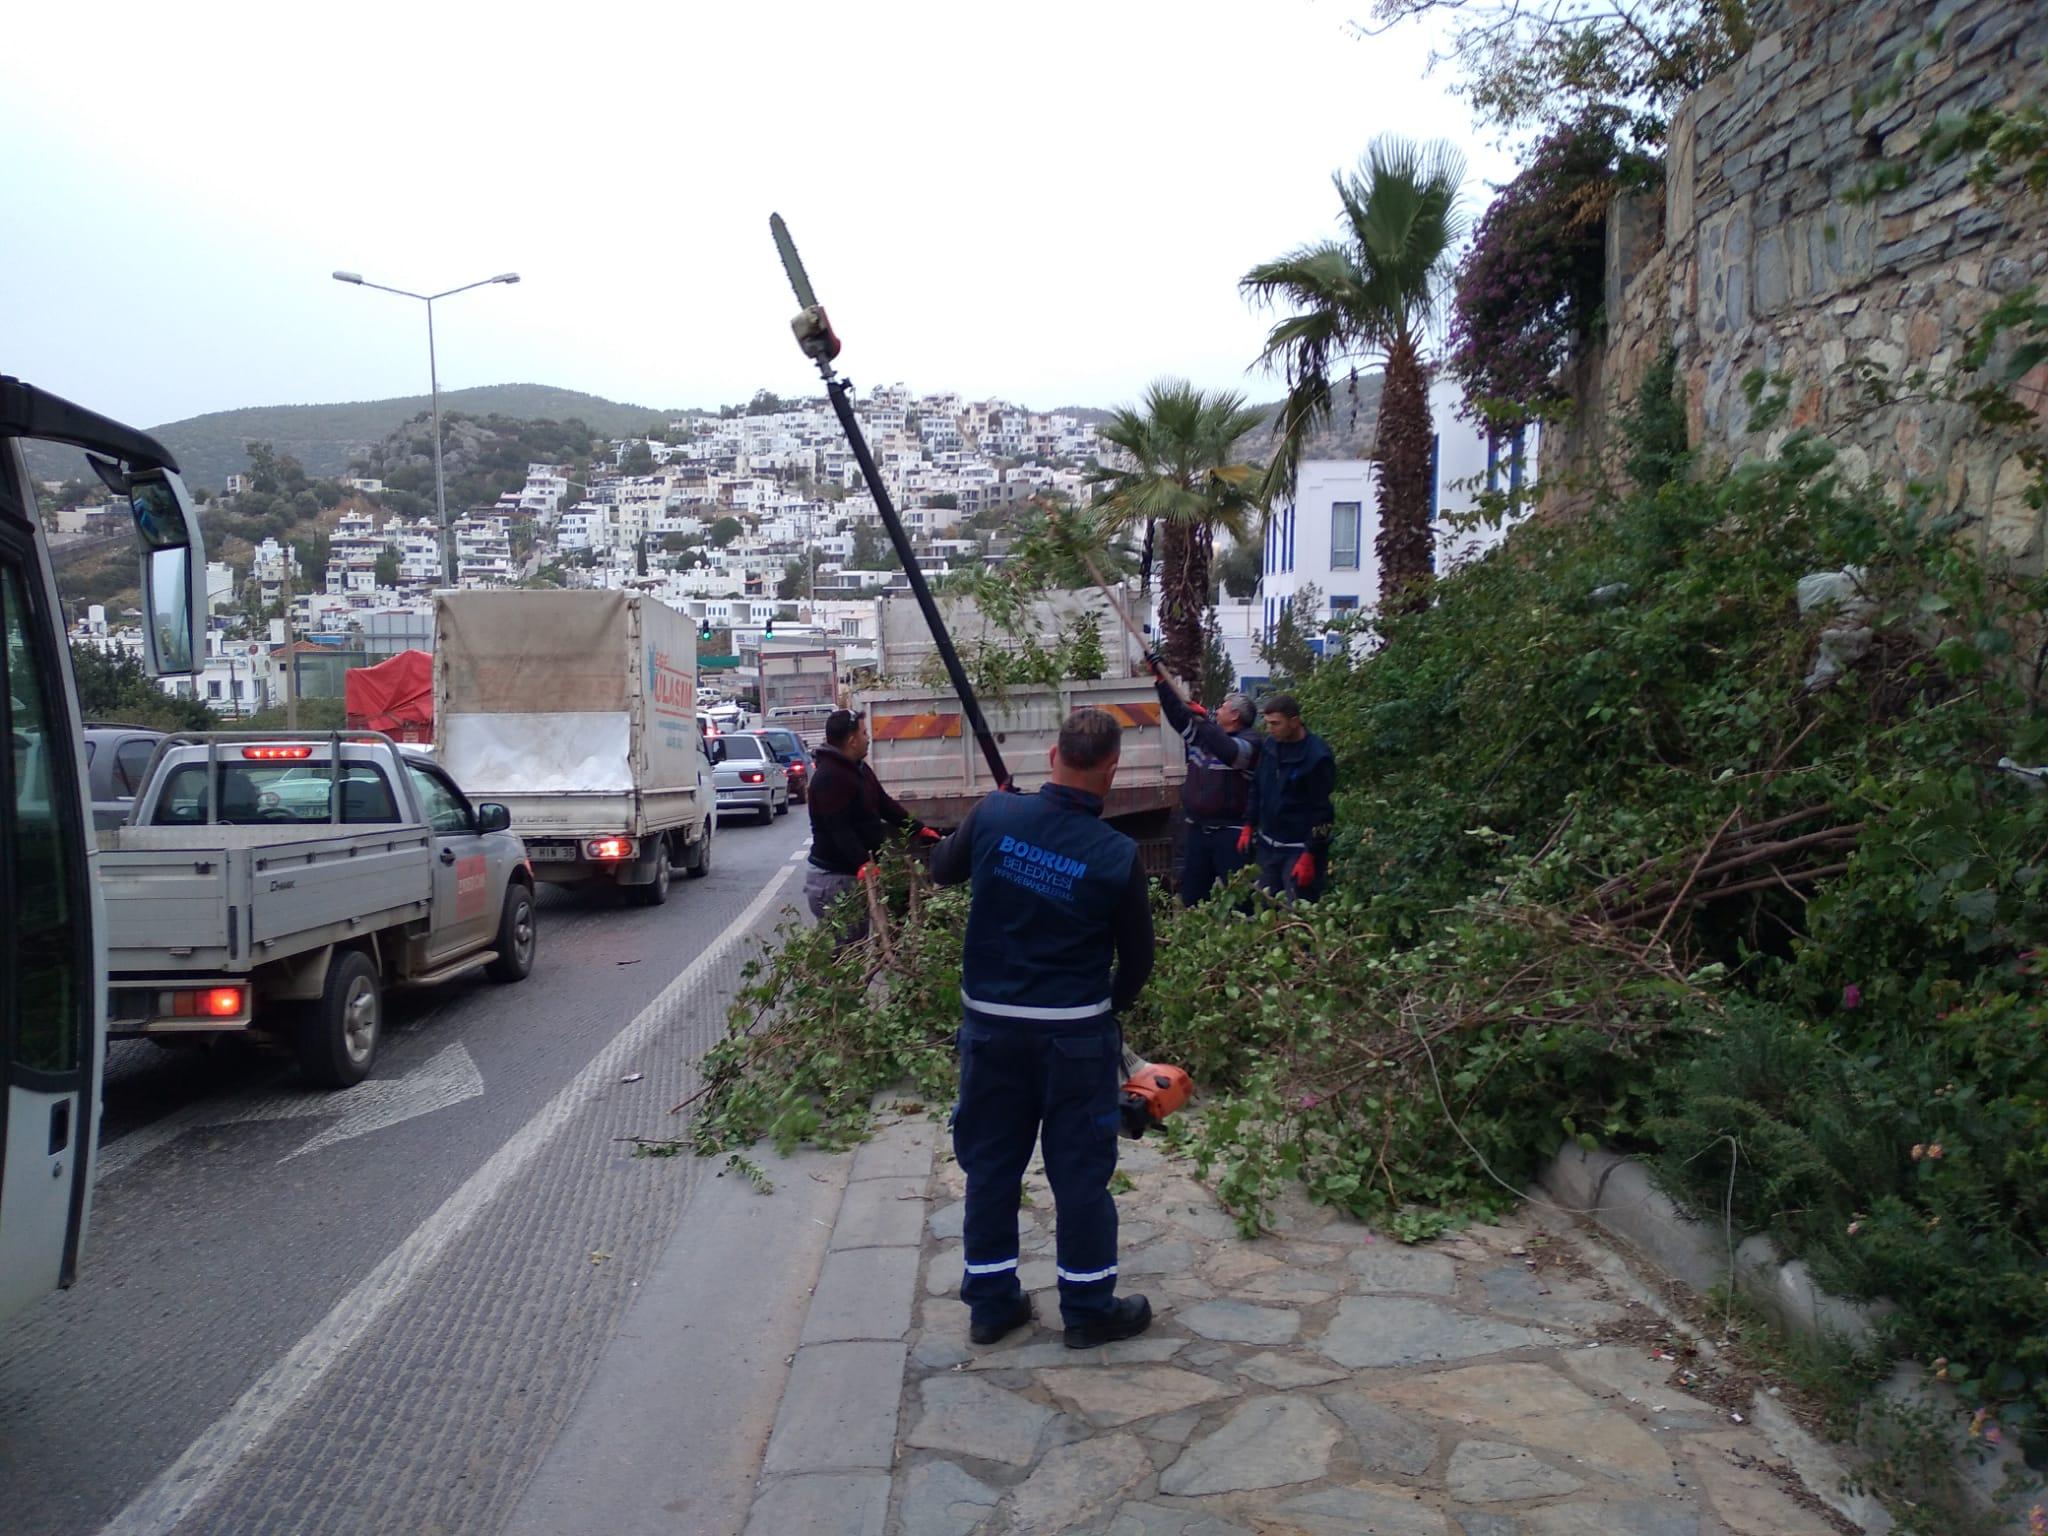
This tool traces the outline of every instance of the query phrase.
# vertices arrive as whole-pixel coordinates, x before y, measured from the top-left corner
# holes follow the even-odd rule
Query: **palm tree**
[[[1109,528],[1157,528],[1159,553],[1159,619],[1165,663],[1178,676],[1199,688],[1206,654],[1205,635],[1215,531],[1222,529],[1238,539],[1247,536],[1252,516],[1263,509],[1260,467],[1239,457],[1239,442],[1260,425],[1264,416],[1235,393],[1208,394],[1181,380],[1160,380],[1149,388],[1142,410],[1122,407],[1098,434],[1128,458],[1124,466],[1102,468],[1094,478],[1107,489],[1096,506]]]
[[[1377,360],[1385,368],[1376,435],[1379,525],[1376,541],[1383,609],[1398,610],[1422,604],[1431,567],[1430,470],[1433,438],[1423,349],[1453,275],[1452,251],[1465,230],[1458,196],[1465,172],[1462,155],[1445,140],[1422,144],[1389,135],[1373,141],[1356,174],[1333,176],[1346,224],[1345,238],[1309,246],[1252,269],[1241,281],[1242,291],[1266,304],[1284,303],[1296,311],[1273,326],[1259,361],[1282,364],[1289,385],[1266,489],[1269,497],[1292,494],[1307,439],[1333,412],[1332,376]]]

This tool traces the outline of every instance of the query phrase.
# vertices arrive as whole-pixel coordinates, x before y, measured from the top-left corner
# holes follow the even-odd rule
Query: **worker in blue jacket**
[[[1264,699],[1262,710],[1267,733],[1254,767],[1247,822],[1240,836],[1240,851],[1256,852],[1260,888],[1293,899],[1316,901],[1327,887],[1329,843],[1334,827],[1335,760],[1325,741],[1306,729],[1296,697],[1281,692]]]
[[[1239,848],[1240,831],[1246,822],[1252,779],[1260,742],[1256,732],[1258,716],[1251,699],[1240,693],[1228,694],[1212,716],[1201,704],[1186,701],[1165,675],[1160,657],[1148,654],[1165,720],[1184,739],[1187,767],[1181,793],[1183,824],[1179,893],[1183,906],[1192,906],[1206,898],[1218,882],[1227,880],[1249,861],[1249,853]]]
[[[1032,1320],[1033,1309],[1018,1276],[1020,1186],[1037,1142],[1056,1205],[1056,1271],[1066,1345],[1088,1348],[1142,1333],[1153,1316],[1145,1296],[1117,1297],[1117,1213],[1108,1185],[1116,1165],[1123,1069],[1119,1015],[1136,1001],[1155,959],[1147,883],[1134,842],[1099,818],[1118,765],[1122,729],[1104,710],[1081,707],[1066,718],[1050,756],[1050,781],[1033,794],[999,792],[980,801],[959,828],[933,849],[929,871],[938,885],[973,883],[961,972],[960,1088],[954,1123],[954,1152],[967,1178],[962,1292],[975,1344],[991,1344]]]

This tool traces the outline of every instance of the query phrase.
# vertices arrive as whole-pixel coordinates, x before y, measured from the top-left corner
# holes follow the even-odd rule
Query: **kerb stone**
[[[910,1306],[916,1283],[919,1252],[913,1247],[855,1249],[829,1253],[811,1302],[802,1338],[804,1345],[850,1340],[900,1340],[908,1334],[911,1320]]]
[[[880,1536],[885,1531],[891,1479],[884,1473],[864,1475],[817,1475],[788,1477],[772,1483],[755,1498],[744,1531],[747,1536]]]
[[[929,1120],[902,1120],[881,1130],[856,1152],[850,1175],[852,1182],[883,1178],[929,1179],[933,1164],[933,1127]]]
[[[902,1343],[833,1343],[800,1348],[793,1365],[764,1462],[764,1471],[771,1474],[884,1469],[891,1467],[906,1351]]]
[[[917,1245],[921,1239],[926,1207],[923,1197],[923,1180],[876,1179],[850,1184],[844,1193],[829,1245],[832,1250],[869,1247]]]

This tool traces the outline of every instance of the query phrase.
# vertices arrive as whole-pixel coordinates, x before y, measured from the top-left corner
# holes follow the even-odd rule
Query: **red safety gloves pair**
[[[1236,849],[1239,854],[1248,854],[1251,848],[1253,835],[1253,828],[1249,825],[1245,825],[1241,829],[1236,845]]]
[[[1314,884],[1317,873],[1316,864],[1313,854],[1305,850],[1299,856],[1293,865],[1290,872],[1292,881],[1297,888],[1307,888]]]
[[[913,842],[926,847],[935,845],[942,840],[942,834],[933,828],[920,826],[912,834]]]

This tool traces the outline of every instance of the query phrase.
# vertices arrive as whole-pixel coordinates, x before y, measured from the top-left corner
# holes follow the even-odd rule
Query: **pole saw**
[[[973,735],[1000,790],[1014,791],[1014,782],[978,702],[919,564],[907,533],[861,429],[851,400],[852,382],[837,375],[834,363],[843,347],[815,293],[783,218],[771,213],[770,228],[780,258],[800,308],[790,325],[800,348],[819,370],[832,406],[869,489]],[[1120,1108],[1123,1133],[1134,1138],[1190,1100],[1194,1086],[1186,1071],[1176,1067],[1149,1063],[1125,1046],[1123,1061],[1127,1079],[1121,1093]]]

